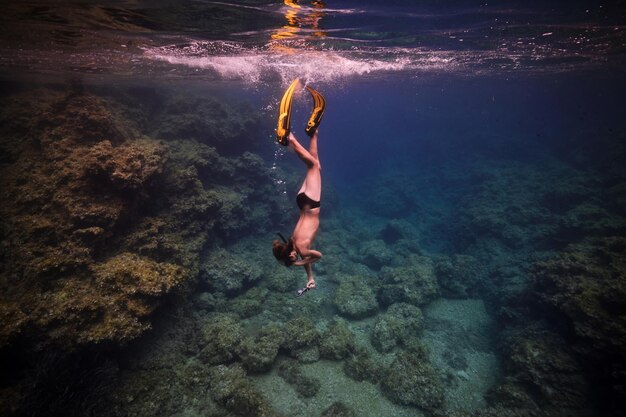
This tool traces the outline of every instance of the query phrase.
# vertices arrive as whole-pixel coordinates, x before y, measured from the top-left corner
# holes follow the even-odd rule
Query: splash
[[[232,43],[217,41],[197,41],[182,47],[170,46],[144,49],[144,54],[147,58],[162,61],[183,67],[202,70],[221,79],[234,80],[242,80],[249,84],[279,79],[286,85],[295,78],[301,77],[308,82],[323,82],[327,83],[346,78],[384,72],[416,69],[419,65],[424,69],[440,68],[449,62],[435,57],[426,57],[422,60],[421,65],[404,56],[376,57],[374,53],[368,54],[360,54],[331,51],[304,50],[297,53],[284,53],[267,49],[247,50],[239,46],[233,47]],[[212,55],[211,51],[222,51]]]

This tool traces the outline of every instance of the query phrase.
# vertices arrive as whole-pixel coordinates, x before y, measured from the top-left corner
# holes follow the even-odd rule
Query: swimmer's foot
[[[315,132],[320,124],[325,110],[326,102],[323,96],[319,92],[308,86],[306,87],[314,100],[314,108],[307,124],[305,131],[308,136],[312,136]]]
[[[277,131],[276,131],[278,143],[286,147],[289,143],[288,137],[290,132],[290,116],[292,105],[293,94],[296,88],[299,84],[299,79],[295,79],[285,92],[280,103],[278,121]]]

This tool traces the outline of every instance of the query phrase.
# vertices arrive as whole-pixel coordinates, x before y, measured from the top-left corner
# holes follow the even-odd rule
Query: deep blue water
[[[307,316],[322,335],[335,318],[342,316],[359,344],[385,371],[364,382],[342,370],[348,356],[337,361],[304,359],[283,345],[271,367],[238,380],[246,393],[251,383],[280,415],[318,416],[335,401],[346,403],[359,415],[397,416],[448,415],[624,415],[623,302],[609,297],[625,289],[622,244],[598,244],[625,237],[626,8],[622,2],[407,1],[325,2],[231,1],[13,2],[0,17],[0,92],[16,116],[15,133],[3,133],[1,149],[14,152],[13,140],[58,122],[53,111],[31,124],[19,109],[38,109],[18,94],[45,91],[67,92],[67,102],[83,93],[105,98],[125,118],[136,123],[150,140],[164,139],[182,176],[198,174],[198,190],[226,194],[220,209],[201,207],[204,201],[164,195],[107,231],[109,240],[97,247],[94,264],[110,258],[119,245],[142,256],[152,256],[147,232],[134,240],[126,237],[126,230],[140,230],[146,217],[162,235],[180,220],[181,246],[195,244],[198,230],[210,229],[210,236],[188,254],[199,265],[183,300],[174,298],[155,321],[154,330],[134,344],[86,345],[100,353],[110,372],[95,372],[98,392],[111,406],[107,415],[226,415],[273,415],[247,411],[219,390],[217,370],[224,363],[236,370],[244,360],[239,347],[228,346],[235,358],[216,362],[193,337],[203,333],[205,346],[222,337],[207,330],[234,311],[245,335],[256,337],[260,327]],[[294,302],[291,288],[304,283],[304,272],[290,270],[292,283],[283,288],[272,279],[280,275],[268,247],[277,230],[289,233],[297,217],[294,199],[304,169],[294,155],[274,142],[277,108],[284,89],[295,77],[323,93],[328,103],[318,138],[323,180],[321,228],[315,245],[326,257],[314,267],[319,289]],[[40,415],[54,392],[28,364],[28,358],[48,358],[28,336],[5,349],[22,365],[1,365],[12,372],[2,383],[3,396],[16,401],[15,385],[44,404],[36,412],[20,404],[30,415]],[[423,310],[424,325],[387,352],[375,346],[373,328],[400,301]],[[444,404],[432,407],[414,391],[410,400],[398,400],[386,385],[401,385],[420,372],[445,387]],[[346,314],[336,296],[351,283],[372,293],[375,306],[362,316]],[[295,358],[306,376],[322,381],[321,393],[308,398],[298,394],[278,366]],[[305,143],[304,127],[312,104],[305,90],[295,92],[292,131]],[[396,360],[411,354],[429,369],[409,368],[403,380],[382,384]],[[222,137],[203,136],[202,128],[228,136],[233,114],[253,122],[224,145]],[[258,277],[227,291],[219,289],[206,275],[236,280],[258,266]],[[239,171],[247,169],[246,151],[262,157],[258,175],[242,180]],[[65,380],[70,388],[81,384],[92,369],[79,363]],[[57,401],[52,413],[87,415],[91,408]],[[158,217],[167,205],[193,208],[179,218]],[[180,262],[175,244],[159,255],[158,262]],[[144,192],[179,190],[185,187],[170,179]],[[224,255],[240,257],[243,267],[218,267]],[[542,273],[559,282],[547,290],[535,281]],[[0,162],[13,179],[15,156],[1,157]],[[418,301],[398,296],[417,288],[428,294]],[[1,270],[3,288],[14,284],[9,266]],[[216,148],[220,161],[208,159],[199,144]],[[77,404],[101,404],[81,390]],[[453,282],[446,282],[445,268],[457,261]],[[240,103],[226,115],[216,103]],[[165,128],[159,124],[169,116],[163,108],[178,112]],[[28,208],[43,216],[55,205]],[[63,363],[38,359],[43,370]],[[8,240],[13,230],[6,225],[0,237]],[[390,284],[393,273],[402,285]],[[198,113],[212,122],[193,119]],[[13,255],[0,258],[9,265]]]

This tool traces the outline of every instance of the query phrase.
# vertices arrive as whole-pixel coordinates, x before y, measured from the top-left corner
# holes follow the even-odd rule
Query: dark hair
[[[278,261],[283,262],[285,266],[289,267],[294,263],[289,257],[294,248],[292,239],[289,239],[286,243],[282,243],[278,240],[273,240],[272,246],[273,254]]]

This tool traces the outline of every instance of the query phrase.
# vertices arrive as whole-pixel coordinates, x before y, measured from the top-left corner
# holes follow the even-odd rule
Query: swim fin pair
[[[299,79],[295,79],[285,92],[280,103],[279,112],[277,132],[277,141],[284,146],[288,146],[288,138],[290,131],[290,115],[291,111],[293,94],[296,88],[299,84]],[[323,96],[311,87],[306,86],[306,88],[314,99],[314,108],[305,129],[307,135],[312,136],[321,122],[325,109],[326,102]]]

